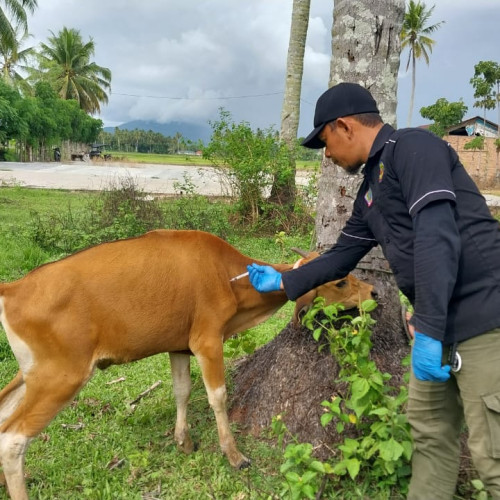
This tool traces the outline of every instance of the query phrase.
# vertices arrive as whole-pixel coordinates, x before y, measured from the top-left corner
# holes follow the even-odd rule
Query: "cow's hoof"
[[[187,455],[191,454],[192,452],[197,450],[198,448],[198,443],[193,443],[190,438],[186,438],[185,440],[176,442],[177,448],[183,453]]]
[[[240,463],[237,468],[239,470],[241,470],[249,468],[251,465],[251,460],[247,458],[244,458]]]

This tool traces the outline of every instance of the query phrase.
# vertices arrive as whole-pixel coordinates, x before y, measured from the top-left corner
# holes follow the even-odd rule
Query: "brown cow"
[[[77,393],[91,377],[95,369],[132,361],[163,352],[170,352],[174,391],[177,408],[175,439],[181,449],[188,453],[194,450],[185,418],[190,389],[190,354],[195,355],[200,365],[210,404],[215,414],[221,448],[233,467],[242,468],[250,462],[238,449],[228,424],[223,359],[223,341],[236,333],[254,326],[268,318],[288,300],[283,292],[260,294],[254,290],[246,277],[233,281],[253,261],[222,240],[205,232],[157,230],[139,237],[99,245],[53,263],[43,265],[16,282],[0,284],[0,318],[20,368],[18,374],[0,393],[0,458],[11,497],[16,500],[27,499],[24,477],[24,456],[30,442]],[[370,295],[372,285],[364,284],[350,297],[350,288],[333,283],[328,288],[337,295],[329,298],[353,307]],[[276,264],[275,268],[281,272],[291,268],[289,264]]]

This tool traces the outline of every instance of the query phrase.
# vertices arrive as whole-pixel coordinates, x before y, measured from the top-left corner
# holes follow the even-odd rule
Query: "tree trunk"
[[[416,84],[416,58],[412,48],[412,80],[411,89],[410,102],[407,123],[407,127],[411,126],[412,117],[414,104],[414,100]]]
[[[290,324],[274,340],[240,363],[233,374],[234,386],[231,413],[233,419],[255,432],[270,424],[273,416],[281,413],[288,428],[302,441],[314,443],[318,457],[328,457],[330,444],[339,440],[335,430],[329,427],[325,429],[320,425],[321,401],[328,399],[339,390],[334,381],[338,370],[336,361],[328,354],[318,352],[318,345],[304,328],[295,328]],[[377,101],[382,115],[387,122],[396,124],[396,96],[400,49],[399,36],[404,16],[404,0],[366,0],[355,2],[335,0],[330,85],[346,81],[360,83],[370,90]],[[394,386],[400,385],[402,376],[401,359],[409,351],[397,288],[387,263],[380,253],[370,252],[368,258],[364,259],[356,273],[374,284],[379,295],[376,313],[377,324],[372,339],[374,345],[372,355],[380,370],[392,373]],[[333,244],[351,212],[353,203],[361,178],[347,174],[326,159],[322,165],[322,173],[320,178],[316,220],[317,248],[322,251]]]
[[[280,138],[288,145],[290,162],[286,175],[276,175],[271,191],[271,201],[293,208],[296,190],[295,181],[296,168],[295,151],[300,112],[300,102],[304,55],[307,35],[310,7],[310,0],[293,0],[293,6],[288,53],[284,97],[281,115],[281,125]]]
[[[334,21],[332,31],[332,58],[329,87],[344,81],[359,83],[369,89],[377,102],[382,117],[386,122],[396,126],[397,84],[401,48],[399,36],[404,15],[404,0],[366,0],[353,3],[346,0],[335,0]],[[316,224],[317,248],[321,251],[332,246],[350,214],[355,196],[361,181],[361,174],[355,176],[347,174],[325,157],[323,161],[319,187]]]

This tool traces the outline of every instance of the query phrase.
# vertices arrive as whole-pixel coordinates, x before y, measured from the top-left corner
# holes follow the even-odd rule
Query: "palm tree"
[[[403,25],[400,36],[403,49],[409,47],[409,53],[406,71],[408,71],[411,61],[412,67],[412,83],[410,103],[407,126],[410,126],[412,117],[416,82],[416,60],[423,57],[426,63],[429,64],[429,56],[436,41],[432,39],[428,36],[435,32],[445,22],[442,21],[432,25],[427,25],[435,7],[427,8],[424,2],[410,0],[404,18]]]
[[[15,35],[13,43],[6,38],[0,36],[0,77],[9,85],[24,91],[25,93],[29,93],[29,84],[22,75],[17,72],[18,68],[29,70],[27,66],[28,59],[34,52],[32,47],[21,49],[22,45],[31,35],[18,24],[14,29]]]
[[[287,144],[290,152],[290,164],[287,173],[275,176],[271,192],[271,198],[293,209],[295,197],[295,178],[296,170],[295,153],[300,111],[300,102],[305,48],[309,21],[310,5],[310,0],[293,0],[293,4],[286,73],[284,97],[281,114],[281,124],[280,139]]]
[[[16,41],[16,29],[12,26],[9,14],[15,24],[21,27],[25,33],[28,29],[27,22],[26,8],[32,14],[37,6],[37,0],[0,0],[0,40],[4,43],[12,45],[15,45]]]
[[[79,102],[81,108],[88,113],[100,113],[100,104],[106,104],[108,100],[107,90],[111,88],[111,72],[108,68],[102,67],[90,60],[96,50],[92,38],[85,44],[78,30],[64,27],[56,36],[52,31],[47,43],[42,43],[39,55],[40,63],[41,78],[46,79],[53,87],[62,99],[73,99]]]

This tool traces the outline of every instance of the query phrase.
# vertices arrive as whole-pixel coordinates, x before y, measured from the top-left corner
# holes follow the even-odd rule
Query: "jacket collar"
[[[385,146],[388,141],[390,136],[394,133],[395,129],[389,124],[384,124],[375,138],[370,151],[368,159],[363,170],[363,173],[367,174],[367,169],[370,169],[371,166],[376,163],[375,159]]]
[[[382,150],[385,145],[388,141],[389,137],[393,134],[395,130],[392,126],[388,124],[384,124],[377,135],[375,139],[369,154],[368,162]]]

